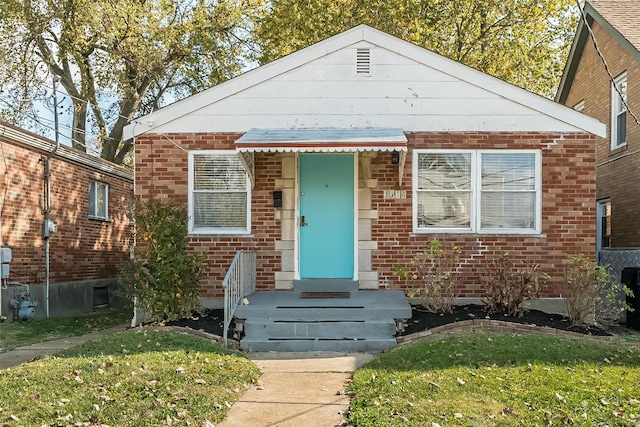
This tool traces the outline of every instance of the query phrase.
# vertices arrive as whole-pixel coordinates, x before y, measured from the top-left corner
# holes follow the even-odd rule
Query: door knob
[[[305,221],[305,217],[304,215],[302,216],[301,217],[300,225],[302,226],[306,226],[311,225]]]

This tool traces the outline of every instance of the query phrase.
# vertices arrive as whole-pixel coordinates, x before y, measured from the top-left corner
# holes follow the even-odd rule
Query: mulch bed
[[[437,314],[429,312],[420,306],[413,305],[412,308],[413,317],[406,322],[405,330],[399,335],[404,336],[452,323],[469,320],[482,319],[503,321],[527,325],[533,325],[541,327],[547,327],[560,330],[598,336],[610,336],[611,334],[600,328],[593,326],[586,327],[580,326],[573,326],[570,320],[565,316],[558,314],[551,314],[536,310],[528,310],[521,317],[515,316],[508,316],[496,313],[488,313],[484,306],[480,305],[473,305],[455,306],[452,313]]]
[[[596,336],[610,336],[611,334],[604,330],[597,327],[585,327],[573,326],[567,317],[557,314],[550,314],[535,310],[528,310],[522,317],[506,316],[495,313],[489,313],[480,305],[473,305],[455,306],[453,313],[438,314],[429,312],[420,306],[413,305],[412,309],[413,317],[406,321],[405,329],[397,336],[404,336],[460,321],[479,319],[495,320],[544,327]],[[191,318],[166,323],[167,326],[180,326],[202,331],[219,336],[223,336],[223,324],[224,314],[222,309],[208,309],[201,315],[195,315]],[[228,338],[233,338],[233,331],[230,331]]]

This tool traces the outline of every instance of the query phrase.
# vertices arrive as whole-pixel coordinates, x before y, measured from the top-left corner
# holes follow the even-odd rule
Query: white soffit
[[[236,141],[236,151],[241,152],[345,152],[368,151],[407,151],[407,139],[402,129],[396,128],[320,128],[318,129],[251,129]]]

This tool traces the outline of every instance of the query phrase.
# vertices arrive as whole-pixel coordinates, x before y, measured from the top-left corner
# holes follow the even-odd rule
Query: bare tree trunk
[[[86,103],[80,102],[74,102],[74,109],[72,125],[72,131],[71,135],[72,141],[72,147],[82,151],[86,153],[86,133],[87,111]]]

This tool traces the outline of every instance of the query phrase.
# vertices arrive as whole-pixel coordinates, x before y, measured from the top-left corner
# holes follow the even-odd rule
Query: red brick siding
[[[275,271],[280,271],[280,252],[275,250],[275,241],[280,239],[280,222],[275,220],[272,196],[276,178],[281,177],[281,158],[276,155],[255,155],[255,186],[252,190],[252,235],[228,237],[192,236],[188,239],[198,253],[204,254],[207,267],[201,293],[203,297],[223,297],[221,283],[235,255],[238,250],[257,250],[257,287],[265,289],[274,286]],[[241,134],[171,134],[164,136],[141,137],[136,140],[136,195],[144,199],[153,196],[160,199],[170,198],[180,204],[186,205],[188,201],[188,151],[197,150],[226,149],[235,149],[234,142]]]
[[[107,174],[55,157],[51,161],[51,219],[57,224],[58,230],[50,239],[50,281],[55,283],[116,277],[123,261],[128,255],[130,240],[129,214],[133,187],[132,181]],[[2,245],[12,248],[13,259],[10,265],[10,279],[33,284],[42,284],[45,279],[45,254],[42,224],[45,217],[45,178],[44,161],[45,155],[8,140],[2,140],[3,147],[0,153],[4,158],[0,163],[2,176],[7,178],[6,195],[2,215]],[[89,179],[108,183],[108,213],[113,222],[89,219],[88,208]],[[4,197],[5,181],[1,185],[0,199]]]
[[[584,134],[565,135],[563,141],[561,135],[531,133],[527,134],[486,133],[476,134],[434,134],[418,133],[408,135],[410,150],[408,154],[402,189],[398,187],[396,167],[390,165],[386,155],[379,155],[372,166],[372,175],[378,178],[378,188],[372,192],[372,209],[378,209],[378,221],[373,223],[372,238],[378,242],[378,249],[373,256],[373,269],[379,271],[380,281],[386,281],[394,288],[405,288],[405,283],[394,277],[393,266],[406,264],[412,251],[424,249],[433,238],[457,244],[462,250],[463,267],[460,276],[464,296],[482,296],[483,259],[508,251],[515,259],[531,261],[540,264],[541,269],[552,277],[545,296],[558,296],[562,292],[559,288],[563,276],[562,265],[567,253],[584,253],[591,256],[595,247],[595,210],[593,202],[595,192],[593,138]],[[462,234],[412,234],[412,210],[411,189],[412,152],[414,148],[517,149],[542,149],[542,236]],[[383,191],[391,189],[401,189],[407,191],[407,199],[384,200]]]
[[[498,254],[508,250],[516,258],[540,263],[543,270],[552,276],[552,282],[546,293],[547,297],[561,294],[559,287],[565,253],[593,253],[595,242],[595,209],[594,138],[584,134],[496,133],[412,133],[408,135],[410,148],[525,149],[541,149],[543,174],[543,236],[448,235],[436,236],[442,239],[454,241],[464,249],[463,296],[479,296],[481,292],[482,259],[485,254]],[[203,297],[218,297],[222,295],[220,284],[237,249],[255,249],[258,253],[258,288],[273,289],[275,285],[274,273],[280,270],[280,252],[275,250],[274,242],[280,239],[280,222],[275,219],[271,196],[276,180],[281,174],[281,155],[256,153],[256,183],[252,193],[252,235],[231,237],[211,236],[190,237],[190,242],[207,260],[206,278],[202,285]],[[378,179],[378,188],[372,191],[372,208],[378,210],[379,219],[373,221],[372,238],[378,242],[378,250],[373,252],[373,268],[378,271],[381,278],[397,289],[405,285],[393,277],[393,267],[407,261],[410,250],[421,248],[436,235],[412,235],[411,202],[411,150],[407,158],[402,189],[407,191],[407,199],[383,200],[383,190],[398,189],[398,167],[390,164],[388,153],[380,153],[372,164],[372,178]],[[181,203],[187,203],[187,150],[214,149],[232,149],[234,140],[241,135],[221,134],[170,135],[146,137],[136,139],[136,193],[142,197],[172,198]]]
[[[612,211],[612,230],[611,243],[612,247],[640,247],[640,223],[637,219],[638,206],[640,205],[640,125],[636,124],[631,116],[627,113],[627,146],[614,150],[610,150],[611,112],[611,81],[592,43],[588,39],[565,104],[572,107],[583,99],[585,104],[584,113],[597,119],[607,125],[608,133],[607,138],[597,138],[596,143],[597,199],[611,198]],[[626,71],[628,88],[627,104],[636,115],[640,115],[640,64],[602,27],[594,23],[594,34],[614,78]]]

